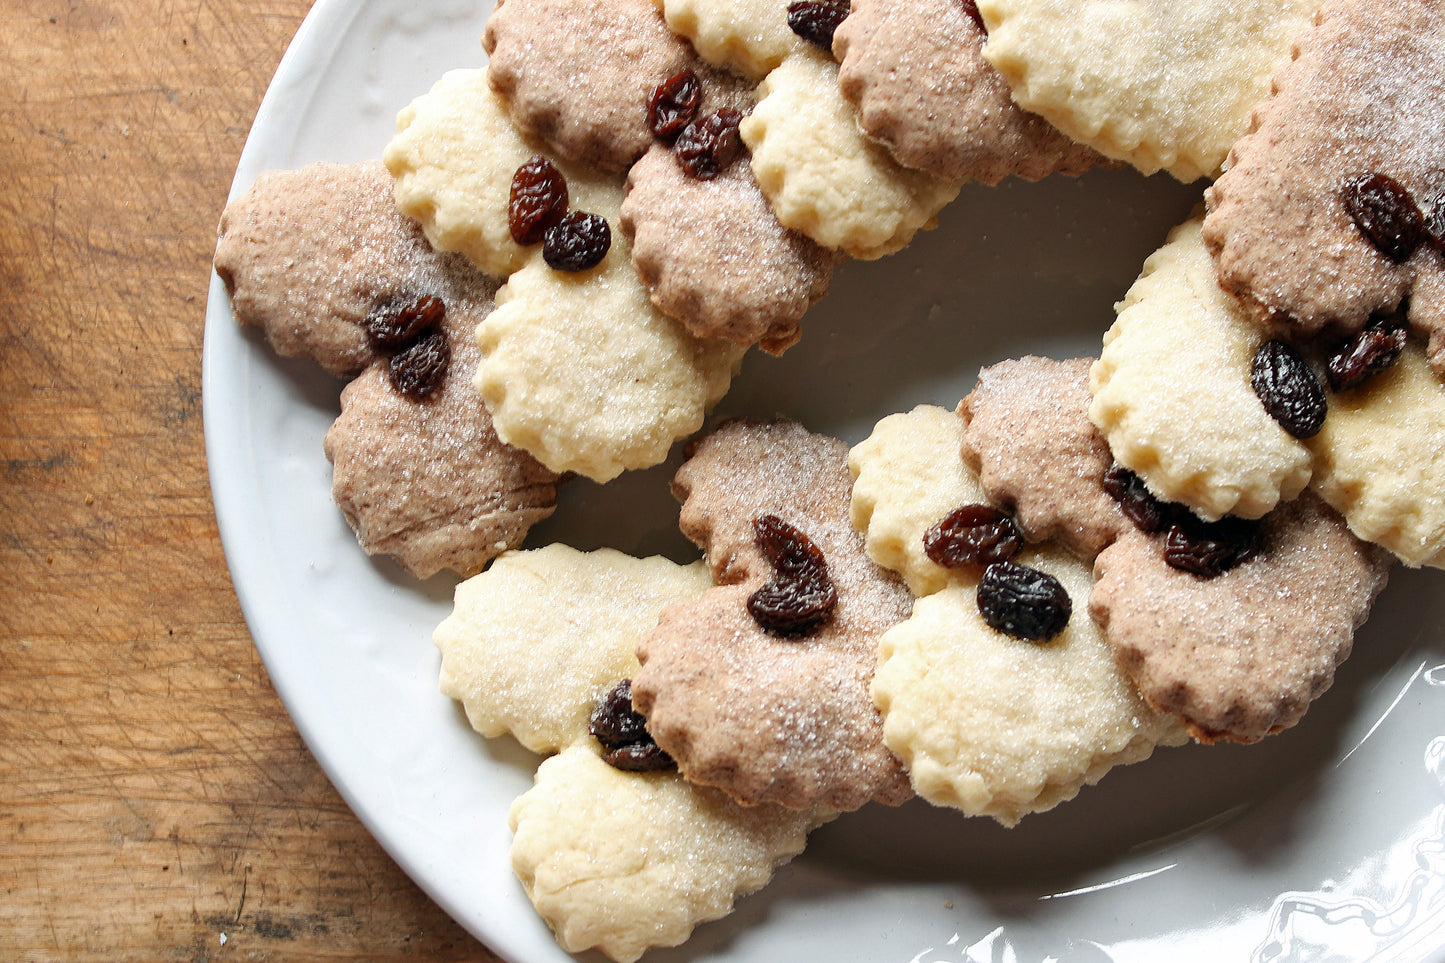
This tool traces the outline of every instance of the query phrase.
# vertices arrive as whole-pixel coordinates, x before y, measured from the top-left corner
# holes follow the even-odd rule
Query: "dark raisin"
[[[986,28],[981,14],[978,9],[976,0],[960,0],[964,12],[975,24],[980,31],[986,33]]]
[[[946,568],[961,568],[971,566],[982,566],[1012,558],[1022,548],[1023,539],[1015,520],[1008,514],[986,505],[974,504],[955,509],[924,534],[924,548],[926,555],[935,563]]]
[[[1124,515],[1140,530],[1147,533],[1163,531],[1170,523],[1178,508],[1154,496],[1137,474],[1116,463],[1105,472],[1102,486],[1119,504]]]
[[[794,33],[831,54],[835,30],[850,13],[850,0],[798,0],[788,6],[787,23]]]
[[[1072,601],[1061,583],[1051,575],[1011,561],[993,563],[985,569],[977,589],[977,604],[986,623],[995,629],[1016,638],[1032,641],[1044,641],[1052,638],[1064,630],[1072,616]]]
[[[774,569],[774,577],[751,595],[747,602],[748,612],[765,631],[787,636],[802,634],[820,625],[829,618],[837,602],[836,589],[832,581],[822,552],[803,532],[776,516],[768,514],[754,518],[755,543]]]
[[[683,70],[666,80],[655,89],[649,98],[648,107],[649,126],[654,135],[669,142],[675,139],[695,117],[701,100],[701,86],[697,76],[692,70]]]
[[[1410,257],[1426,235],[1425,219],[1408,190],[1389,176],[1379,173],[1360,174],[1345,183],[1341,191],[1341,198],[1345,209],[1357,227],[1373,245],[1395,263],[1401,263]]]
[[[424,331],[439,323],[445,317],[445,304],[440,298],[433,296],[424,296],[412,299],[392,299],[376,306],[362,323],[370,344],[379,351],[392,352],[402,348],[414,340]]]
[[[631,772],[649,772],[673,769],[676,765],[675,761],[654,742],[648,742],[620,747],[610,750],[603,754],[603,760],[616,769]]]
[[[589,717],[589,733],[607,748],[614,748],[651,740],[644,717],[633,708],[630,679],[623,679],[610,688],[598,701]]]
[[[543,257],[547,264],[557,270],[575,272],[593,268],[604,259],[611,245],[611,231],[606,219],[598,215],[578,211],[567,214],[560,222],[546,230],[543,242]]]
[[[1290,345],[1277,339],[1262,344],[1254,356],[1251,373],[1251,384],[1268,414],[1295,438],[1303,439],[1312,437],[1322,428],[1327,411],[1327,402],[1320,383],[1302,355]]]
[[[425,399],[441,388],[445,380],[451,357],[450,345],[442,330],[434,328],[424,333],[407,347],[389,358],[389,374],[391,383],[395,389],[404,396],[415,400]]]
[[[1327,365],[1327,381],[1332,391],[1341,392],[1357,386],[1374,374],[1392,367],[1398,360],[1407,342],[1408,328],[1405,316],[1401,313],[1376,316],[1356,335],[1348,341],[1329,358]]]
[[[1166,537],[1164,559],[1170,566],[1208,579],[1215,577],[1255,557],[1262,547],[1258,522],[1228,516],[1214,522],[1207,522],[1191,516],[1171,526]]]
[[[706,180],[718,177],[742,152],[742,143],[739,131],[742,114],[733,108],[723,108],[715,112],[692,122],[679,135],[674,145],[676,155],[685,173],[695,179]]]
[[[509,231],[514,241],[520,245],[529,246],[542,242],[546,231],[560,222],[567,213],[569,202],[568,190],[564,176],[548,159],[540,155],[535,155],[515,171],[511,187],[509,205]]]

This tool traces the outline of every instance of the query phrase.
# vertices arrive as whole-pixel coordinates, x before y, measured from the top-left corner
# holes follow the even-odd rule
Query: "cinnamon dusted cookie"
[[[958,195],[960,182],[900,166],[886,149],[870,140],[857,126],[856,111],[838,90],[838,65],[815,47],[788,56],[760,85],[758,104],[739,129],[751,152],[753,173],[781,223],[806,235],[823,246],[839,249],[856,258],[871,259],[901,250],[920,229],[933,227],[937,213]]]
[[[993,185],[1011,174],[1032,181],[1056,172],[1076,175],[1104,160],[1097,152],[1069,139],[1047,121],[1014,105],[1007,82],[983,56],[986,34],[963,0],[853,0],[848,16],[834,34],[833,51],[840,62],[838,79],[841,93],[856,106],[859,125],[872,138],[885,145],[900,164],[951,180],[973,180]]]
[[[760,343],[763,349],[777,355],[798,340],[801,315],[825,294],[840,256],[779,223],[744,159],[733,163],[717,176],[705,180],[687,174],[672,149],[658,143],[631,168],[628,177],[628,192],[621,209],[621,225],[632,241],[632,260],[649,291],[652,302],[664,313],[679,320],[696,336],[721,338],[742,345]]]
[[[1439,252],[1445,181],[1445,132],[1438,122],[1439,104],[1445,96],[1445,10],[1430,0],[1334,0],[1321,8],[1318,24],[1300,40],[1297,57],[1277,77],[1275,95],[1259,109],[1254,129],[1235,146],[1227,172],[1209,192],[1205,239],[1216,258],[1222,286],[1247,304],[1253,316],[1297,337],[1362,328],[1373,314],[1407,306],[1411,323],[1430,338],[1431,367],[1445,376],[1445,271]]]
[[[789,422],[732,421],[695,444],[673,485],[683,501],[681,528],[704,549],[718,586],[697,600],[670,607],[638,652],[642,667],[633,681],[634,699],[658,744],[675,758],[688,780],[718,787],[745,804],[776,803],[798,810],[821,804],[846,812],[873,800],[896,805],[911,795],[905,771],[882,742],[881,721],[868,693],[879,635],[908,614],[912,598],[901,582],[868,559],[848,519],[849,479],[845,445]]]
[[[1007,80],[1019,107],[1043,116],[1070,137],[1110,157],[1127,161],[1148,174],[1164,168],[1183,182],[1216,175],[1232,143],[1248,129],[1252,108],[1269,94],[1272,75],[1289,60],[1292,41],[1307,28],[1321,0],[1240,0],[1223,4],[1209,0],[1139,0],[1125,4],[1106,0],[978,0],[977,6],[989,33],[983,54]]]
[[[989,366],[980,373],[979,383],[958,407],[965,429],[962,450],[965,461],[979,474],[979,482],[989,501],[1013,515],[1026,539],[1032,542],[1055,541],[1089,562],[1130,525],[1115,499],[1104,489],[1103,478],[1114,461],[1108,443],[1088,419],[1091,358],[1060,361],[1037,357],[1026,357]]]
[[[386,170],[380,164],[342,165],[317,163],[295,171],[264,172],[250,189],[229,203],[221,216],[214,266],[227,287],[237,319],[261,328],[279,355],[308,357],[333,375],[348,376],[360,371],[379,356],[368,340],[364,322],[377,306],[393,300],[427,294],[489,302],[492,292],[486,281],[453,259],[435,254],[417,223],[396,211]]]
[[[1389,555],[1354,538],[1339,515],[1309,493],[1265,515],[1255,534],[1258,555],[1209,579],[1165,563],[1165,537],[1129,531],[1098,557],[1095,567],[1097,581],[1088,606],[1120,662],[1152,707],[1181,717],[1196,740],[1252,742],[1298,723],[1309,704],[1331,685],[1336,667],[1349,655],[1354,634],[1385,582]]]
[[[482,42],[490,58],[487,70],[489,83],[506,104],[511,119],[523,133],[540,138],[566,159],[620,174],[645,153],[655,138],[649,124],[648,103],[658,85],[684,70],[693,70],[710,90],[704,100],[727,99],[741,90],[718,71],[708,70],[686,41],[671,31],[652,0],[596,0],[582,11],[570,0],[509,0],[499,4],[487,22]],[[728,105],[720,101],[709,109]]]

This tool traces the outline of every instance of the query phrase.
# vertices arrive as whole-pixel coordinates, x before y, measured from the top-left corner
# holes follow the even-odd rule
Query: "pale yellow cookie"
[[[586,744],[572,747],[541,763],[533,788],[513,802],[508,819],[515,835],[510,860],[531,901],[567,952],[578,953],[594,947],[620,963],[630,963],[650,948],[683,943],[697,924],[728,915],[737,897],[758,889],[770,880],[775,868],[802,851],[808,832],[834,817],[830,810],[794,811],[771,805],[742,807],[720,791],[692,785],[673,772],[631,773],[611,768]]]
[[[1322,0],[1127,0],[978,0],[977,6],[989,32],[983,55],[1006,77],[1018,106],[1042,116],[1075,140],[1151,173],[1164,168],[1183,182],[1216,175],[1234,141],[1248,130],[1252,108],[1269,94],[1271,77],[1290,60],[1292,40],[1308,27]]]
[[[433,640],[441,652],[440,688],[444,695],[462,702],[472,727],[487,738],[511,733],[525,748],[538,753],[553,753],[587,736],[589,715],[594,704],[616,681],[633,677],[637,669],[636,646],[656,625],[663,607],[699,596],[713,584],[702,562],[682,566],[660,557],[638,559],[610,549],[584,553],[558,543],[534,550],[505,553],[484,572],[457,585],[452,613],[434,630]]]
[[[955,413],[937,406],[921,405],[907,413],[891,415],[878,422],[870,436],[849,451],[848,464],[854,478],[850,508],[851,523],[864,536],[866,552],[875,563],[900,574],[916,597],[942,590],[950,579],[949,571],[930,560],[924,552],[923,535],[953,510],[965,505],[988,503],[974,473],[965,466],[960,451],[965,426]]]
[[[1313,486],[1323,499],[1343,515],[1352,531],[1362,539],[1381,545],[1412,566],[1445,567],[1445,443],[1445,386],[1427,365],[1422,347],[1412,341],[1394,367],[1373,377],[1357,388],[1331,396],[1323,429],[1309,443],[1318,455]]]
[[[1166,244],[1147,259],[1141,275],[1128,292],[1091,373],[1093,400],[1088,414],[1107,439],[1117,462],[1139,474],[1157,497],[1183,503],[1209,520],[1228,514],[1256,518],[1302,491],[1312,475],[1309,448],[1285,432],[1266,412],[1250,385],[1251,360],[1265,336],[1219,286],[1196,217],[1172,231]]]
[[[1157,745],[1180,745],[1188,739],[1182,725],[1172,717],[1152,712],[1117,666],[1112,652],[1090,619],[1085,606],[1093,583],[1090,566],[1057,547],[1022,552],[1017,561],[1051,574],[1062,583],[1073,601],[1073,615],[1062,633],[1044,644],[1016,639],[989,628],[978,611],[975,579],[961,577],[942,591],[916,601],[912,616],[883,635],[872,692],[884,718],[884,741],[908,766],[915,791],[930,802],[993,818],[1009,827],[1030,812],[1042,812],[1074,797],[1083,786],[1095,784],[1112,766],[1145,760]]]
[[[532,252],[514,243],[509,230],[508,208],[513,174],[533,155],[546,153],[538,141],[521,135],[511,124],[500,100],[488,85],[485,69],[448,71],[431,89],[402,110],[397,117],[398,131],[384,151],[384,161],[396,180],[395,197],[401,211],[421,222],[429,241],[436,250],[461,252],[487,273],[503,278],[523,265]],[[620,178],[603,175],[551,157],[566,179],[572,208],[602,215],[615,225],[622,195]]]
[[[675,32],[688,39],[701,57],[713,65],[734,70],[754,80],[759,80],[776,67],[789,55],[803,49],[805,43],[787,24],[787,3],[776,0],[656,0],[668,24]]]
[[[759,85],[759,100],[752,114],[741,122],[741,136],[752,152],[752,171],[782,224],[808,236],[823,246],[840,249],[857,258],[873,259],[904,248],[918,230],[934,226],[937,213],[957,196],[961,184],[899,166],[885,148],[869,140],[858,127],[855,110],[838,89],[838,64],[814,47],[788,57]]]
[[[613,221],[612,248],[600,266],[573,274],[549,268],[539,254],[510,278],[497,294],[497,309],[478,327],[477,337],[485,358],[477,370],[476,384],[492,413],[497,434],[508,443],[525,450],[556,472],[574,472],[604,483],[625,470],[648,467],[663,462],[673,442],[700,429],[707,410],[724,395],[746,349],[722,340],[700,340],[654,307],[631,262],[627,243]]]

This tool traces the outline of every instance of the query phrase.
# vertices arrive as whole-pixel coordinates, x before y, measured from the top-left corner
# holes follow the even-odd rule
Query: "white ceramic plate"
[[[871,807],[816,832],[808,851],[727,920],[703,926],[683,949],[651,953],[651,961],[1147,961],[1441,959],[1445,938],[1445,601],[1440,572],[1398,572],[1334,688],[1296,729],[1253,747],[1179,748],[1110,774],[1101,785],[1011,831],[916,802],[895,811]],[[439,661],[429,632],[448,612],[452,583],[443,577],[418,585],[390,563],[366,558],[332,503],[321,437],[336,413],[339,385],[306,363],[281,361],[233,318],[222,285],[212,282],[204,358],[205,426],[215,502],[229,564],[252,633],[279,692],[312,751],[360,818],[412,877],[464,926],[512,962],[565,960],[508,870],[506,807],[529,786],[534,760],[511,742],[480,740],[435,686]],[[1200,188],[1104,170],[1079,179],[966,188],[935,231],[895,258],[842,268],[829,298],[805,319],[805,340],[781,361],[754,354],[719,414],[788,414],[817,430],[859,441],[879,417],[925,402],[951,406],[969,389],[980,365],[1020,354],[1092,354],[1140,263],[1197,201]],[[478,66],[486,0],[319,0],[291,47],[262,106],[236,176],[238,192],[265,169],[380,157],[396,111],[452,67]],[[564,490],[562,509],[530,539],[692,558],[665,487],[671,465],[599,487],[579,482]]]

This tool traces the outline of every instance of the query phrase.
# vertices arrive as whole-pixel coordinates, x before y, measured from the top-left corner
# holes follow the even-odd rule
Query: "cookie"
[[[789,56],[804,49],[805,42],[788,27],[786,5],[772,0],[655,0],[664,12],[668,26],[690,42],[700,56],[713,65],[733,70],[757,82]]]
[[[375,363],[341,391],[341,413],[324,437],[324,452],[333,465],[332,495],[367,553],[391,555],[413,576],[425,579],[445,568],[465,577],[478,573],[495,555],[521,544],[531,526],[553,514],[559,478],[526,453],[501,442],[492,427],[489,414],[470,382],[481,355],[472,337],[476,325],[490,307],[487,301],[452,300],[440,325],[451,355],[442,384],[428,397],[418,400],[401,394],[387,362]]]
[[[487,22],[482,42],[489,56],[487,79],[508,107],[509,116],[520,130],[545,142],[562,157],[605,171],[622,173],[645,152],[654,140],[648,124],[648,100],[659,84],[686,69],[698,70],[703,66],[686,41],[671,31],[652,0],[594,0],[581,16],[572,0],[509,0],[497,6]]]
[[[1110,768],[1146,759],[1157,745],[1178,745],[1187,740],[1182,726],[1170,717],[1150,710],[1118,667],[1110,649],[1084,611],[1093,582],[1088,565],[1057,547],[1026,550],[1019,560],[1060,580],[1074,602],[1074,612],[1063,632],[1045,644],[1012,638],[987,625],[976,600],[976,578],[967,576],[916,603],[911,618],[884,633],[871,692],[884,718],[885,741],[906,763],[916,792],[930,802],[993,818],[1010,827],[1028,813],[1046,811],[1100,780]]]
[[[602,695],[619,680],[633,677],[637,667],[635,649],[667,605],[700,595],[713,584],[702,562],[682,566],[660,557],[637,559],[607,548],[586,553],[556,543],[536,550],[504,553],[488,570],[457,585],[452,612],[436,628],[432,637],[441,654],[440,687],[443,694],[462,703],[472,727],[487,738],[510,734],[535,753],[554,753],[587,737],[589,713]]]
[[[611,249],[600,266],[574,274],[552,269],[537,255],[497,292],[497,309],[478,327],[477,338],[484,356],[474,381],[492,413],[498,435],[508,443],[524,449],[554,471],[577,473],[604,483],[624,471],[661,463],[674,442],[700,429],[707,410],[724,395],[746,349],[725,341],[699,339],[654,307],[632,264],[625,238],[615,233]]]
[[[1256,557],[1209,580],[1165,564],[1161,537],[1130,531],[1098,556],[1095,566],[1097,582],[1089,601],[1089,612],[1102,628],[1121,665],[1154,708],[1180,716],[1196,740],[1252,742],[1296,724],[1311,702],[1331,685],[1336,667],[1350,654],[1354,632],[1385,582],[1389,555],[1354,538],[1339,515],[1308,493],[1268,514],[1260,523],[1260,552]]]
[[[1053,173],[1079,174],[1103,160],[1098,153],[1070,140],[1044,119],[1015,107],[1006,81],[983,57],[985,34],[964,3],[953,0],[853,0],[849,14],[834,34],[833,51],[840,63],[838,81],[842,95],[856,107],[859,125],[869,137],[885,145],[901,165],[954,181],[972,180],[993,185],[1010,175],[1034,181]]]
[[[1183,182],[1216,175],[1233,142],[1248,130],[1252,108],[1269,94],[1271,77],[1289,61],[1292,40],[1308,27],[1321,0],[1246,0],[1225,4],[1203,0],[1145,0],[1128,4],[1099,0],[1071,4],[1057,0],[978,0],[977,6],[989,33],[983,54],[1007,80],[1017,106],[1044,117],[1071,138],[1149,173],[1164,169]]]
[[[974,474],[966,468],[960,454],[964,425],[954,413],[938,406],[920,405],[909,412],[887,416],[878,422],[869,437],[850,450],[847,463],[854,478],[850,501],[850,521],[864,537],[867,554],[877,564],[901,575],[915,597],[934,593],[949,584],[950,572],[929,559],[923,548],[924,534],[950,512],[962,505],[984,503],[987,499]]]
[[[1013,515],[1025,538],[1031,542],[1054,541],[1089,562],[1130,525],[1115,499],[1103,488],[1103,479],[1114,460],[1107,441],[1087,417],[1091,399],[1089,375],[1094,359],[1059,361],[1037,357],[1026,357],[989,366],[980,373],[979,383],[957,409],[965,427],[962,455],[977,474],[987,501]]]
[[[1407,304],[1411,322],[1430,338],[1431,362],[1437,373],[1445,374],[1445,274],[1435,242],[1427,238],[1421,217],[1436,217],[1445,194],[1445,133],[1435,121],[1445,84],[1445,10],[1424,0],[1378,3],[1367,0],[1335,0],[1321,8],[1318,25],[1300,39],[1297,58],[1277,77],[1277,93],[1259,109],[1254,130],[1234,147],[1227,172],[1209,192],[1205,240],[1216,255],[1222,286],[1250,307],[1252,315],[1301,339],[1322,331],[1356,331],[1373,315]],[[1371,210],[1368,231],[1350,213],[1361,205]],[[1393,190],[1371,181],[1374,174],[1389,178]],[[1376,242],[1369,231],[1389,235]]]
[[[523,266],[534,250],[515,243],[509,229],[509,201],[514,172],[534,156],[547,155],[566,179],[571,208],[601,214],[615,223],[621,196],[619,177],[594,171],[551,154],[541,140],[521,134],[513,127],[498,96],[489,87],[484,69],[465,69],[446,72],[431,89],[398,112],[397,132],[384,149],[383,160],[394,177],[396,207],[421,223],[436,250],[461,252],[485,272],[502,279]]]
[[[960,183],[903,167],[882,147],[868,139],[857,126],[856,112],[838,90],[837,63],[814,47],[787,57],[760,85],[757,107],[741,124],[741,135],[752,152],[751,166],[757,181],[783,225],[799,231],[823,246],[840,249],[854,257],[870,260],[902,249],[918,230],[934,226],[936,214],[958,194]]]
[[[733,162],[720,176],[705,180],[686,175],[672,150],[658,143],[629,170],[627,194],[621,209],[621,227],[631,240],[633,262],[658,310],[682,322],[695,336],[721,338],[744,346],[756,343],[771,354],[780,354],[800,338],[799,321],[808,308],[827,293],[833,270],[842,258],[798,232],[782,227],[744,161]]]
[[[227,288],[236,318],[262,329],[272,347],[283,356],[309,358],[334,376],[353,376],[379,357],[368,341],[363,324],[377,304],[422,293],[484,302],[491,297],[486,281],[452,258],[439,257],[429,246],[418,224],[394,209],[386,170],[380,164],[342,165],[315,163],[296,171],[264,172],[248,191],[228,203],[220,220],[214,266]]]
[[[513,802],[508,818],[514,834],[510,861],[531,901],[567,952],[578,953],[594,947],[620,963],[630,963],[650,948],[683,943],[696,925],[731,912],[736,898],[764,886],[778,866],[802,851],[807,833],[833,817],[827,810],[794,811],[775,806],[741,807],[720,792],[690,784],[671,773],[627,773],[613,768],[580,743],[542,762],[533,788]]]
[[[1210,520],[1228,514],[1256,518],[1302,492],[1312,474],[1310,449],[1286,432],[1263,408],[1249,381],[1253,356],[1266,337],[1216,281],[1213,263],[1200,236],[1200,221],[1196,217],[1172,231],[1167,242],[1146,261],[1141,274],[1118,307],[1118,318],[1105,336],[1102,352],[1091,373],[1093,400],[1088,412],[1121,465],[1139,474],[1157,497],[1184,504]]]
[[[633,680],[634,701],[657,742],[691,781],[718,787],[745,804],[775,803],[799,810],[821,804],[846,812],[873,800],[896,805],[911,796],[906,773],[882,742],[881,721],[868,693],[879,635],[908,614],[912,598],[900,581],[870,561],[848,520],[849,479],[846,445],[788,422],[732,421],[697,443],[673,482],[683,505],[680,524],[685,535],[703,547],[717,586],[696,600],[669,607],[637,652],[643,666]],[[760,547],[755,521],[770,514],[800,531],[820,553],[837,601],[819,625],[789,634],[761,627],[749,599],[774,580],[774,568]],[[786,556],[784,569],[798,569]]]

